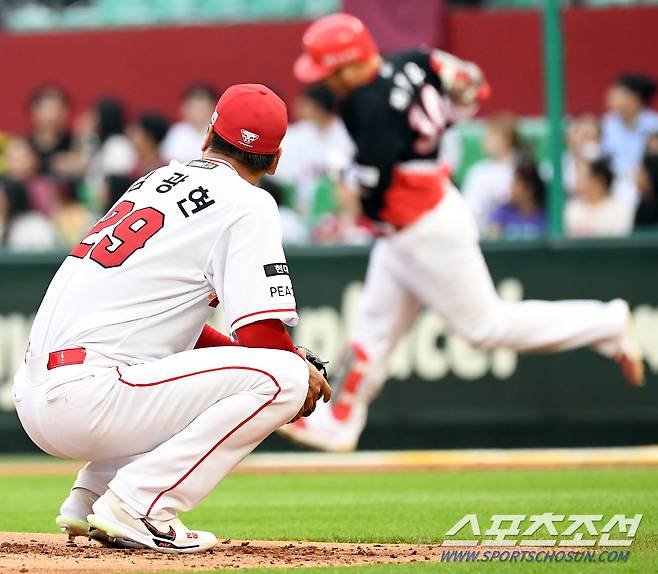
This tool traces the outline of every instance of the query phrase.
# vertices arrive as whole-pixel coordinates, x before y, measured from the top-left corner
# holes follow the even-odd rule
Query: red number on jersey
[[[157,233],[164,225],[164,214],[151,207],[142,208],[133,212],[134,203],[129,201],[122,201],[110,212],[94,226],[85,238],[106,228],[116,224],[111,236],[106,235],[95,244],[82,242],[71,251],[70,255],[79,258],[84,258],[91,249],[90,259],[98,263],[105,268],[111,268],[120,266],[136,251],[144,247],[147,241]],[[112,237],[120,242],[115,248]]]
[[[118,204],[95,225],[92,228],[79,245],[74,248],[70,253],[70,255],[78,258],[84,258],[94,245],[93,243],[85,243],[86,238],[116,223],[130,213],[134,207],[134,203],[129,201],[123,201]]]

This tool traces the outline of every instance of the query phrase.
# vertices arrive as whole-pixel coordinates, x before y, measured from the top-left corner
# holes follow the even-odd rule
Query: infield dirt
[[[83,538],[77,538],[74,544],[68,543],[65,536],[56,534],[0,533],[0,569],[3,574],[51,573],[56,574],[107,572],[187,571],[266,567],[330,566],[383,563],[405,563],[423,561],[439,561],[443,548],[437,545],[332,543],[269,541],[246,541],[224,540],[208,553],[187,556],[155,553],[147,550],[128,550],[108,548]]]
[[[440,562],[442,553],[446,551],[477,551],[492,550],[491,546],[453,547],[426,544],[328,543],[293,541],[254,541],[222,540],[212,550],[203,554],[181,555],[163,554],[145,550],[130,550],[105,547],[84,538],[77,538],[75,543],[69,543],[64,535],[21,533],[0,533],[0,573],[5,574],[59,574],[188,571],[257,568],[336,566],[395,563]],[[519,549],[514,547],[495,547],[499,551]],[[546,550],[546,548],[524,547],[523,550]],[[553,551],[562,549],[554,546]]]

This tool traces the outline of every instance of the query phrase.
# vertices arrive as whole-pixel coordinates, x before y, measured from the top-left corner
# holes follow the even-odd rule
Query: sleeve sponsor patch
[[[282,286],[274,286],[270,287],[270,297],[274,298],[275,297],[294,297],[294,293],[291,286],[284,285]]]
[[[287,263],[274,263],[265,265],[264,266],[265,275],[268,277],[283,275],[289,275],[289,271]]]
[[[201,168],[206,169],[212,169],[216,168],[218,164],[209,161],[198,159],[197,160],[193,160],[187,163],[188,166]]]

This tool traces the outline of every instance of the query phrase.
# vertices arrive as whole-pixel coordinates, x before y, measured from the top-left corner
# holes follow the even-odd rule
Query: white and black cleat
[[[91,528],[89,523],[87,517],[92,511],[93,503],[98,499],[98,495],[84,488],[74,488],[69,495],[60,508],[60,512],[55,521],[61,532],[67,535],[69,544],[75,543],[75,538],[82,537],[95,540],[104,545],[125,548],[133,548],[142,546],[136,544],[109,538],[104,532]]]
[[[100,531],[109,538],[114,538],[117,542],[134,544],[160,552],[171,553],[195,553],[204,552],[212,548],[217,542],[217,538],[210,532],[189,530],[177,517],[169,520],[157,520],[145,517],[135,518],[125,510],[122,502],[112,491],[108,491],[93,504],[93,513],[88,516],[88,521],[91,527]]]

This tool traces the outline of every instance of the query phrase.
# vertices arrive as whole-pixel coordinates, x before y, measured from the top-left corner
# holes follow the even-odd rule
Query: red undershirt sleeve
[[[205,324],[200,336],[194,347],[196,349],[212,347],[231,346],[239,346],[239,343],[224,335],[207,324]]]
[[[266,319],[251,323],[237,329],[236,334],[238,341],[233,340],[206,324],[194,348],[196,349],[212,347],[233,346],[239,346],[257,348],[280,349],[300,354],[294,345],[287,330],[282,322],[277,319]]]
[[[237,329],[236,335],[241,346],[256,348],[264,348],[284,350],[297,353],[297,351],[284,324],[279,319],[266,319],[251,323]]]

